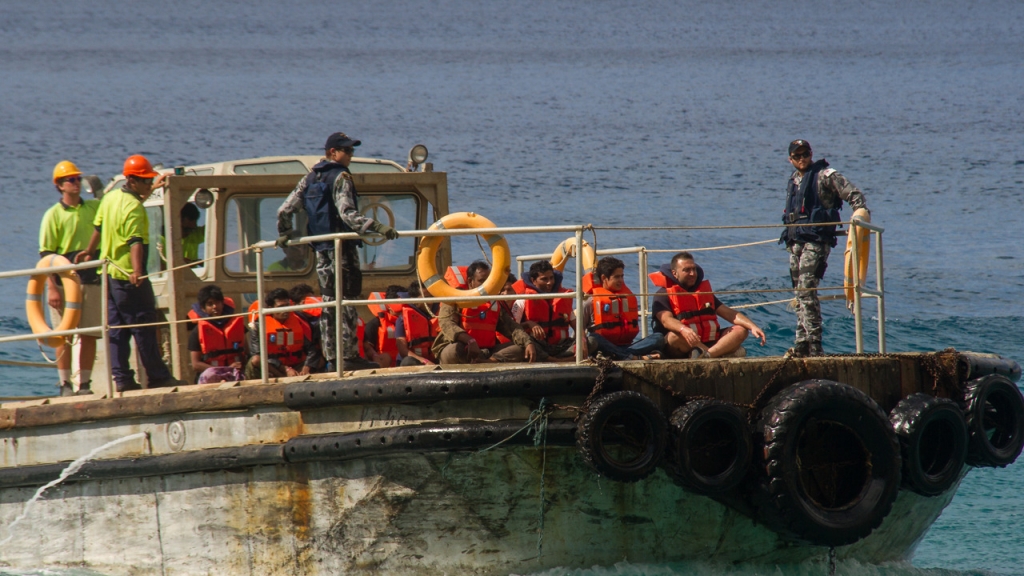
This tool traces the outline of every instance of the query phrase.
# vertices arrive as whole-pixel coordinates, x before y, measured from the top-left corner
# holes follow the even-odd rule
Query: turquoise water
[[[56,198],[48,181],[53,164],[68,157],[89,173],[112,176],[127,154],[141,152],[165,166],[276,154],[314,154],[329,131],[343,130],[363,140],[362,154],[402,160],[412,143],[427,143],[435,169],[447,171],[452,209],[477,211],[504,225],[588,222],[608,227],[775,223],[781,213],[788,141],[800,137],[865,191],[874,221],[885,227],[887,337],[890,351],[957,349],[995,352],[1024,361],[1024,249],[1016,231],[1023,229],[1024,143],[1024,4],[1010,0],[910,2],[636,2],[374,3],[170,2],[132,7],[116,2],[63,3],[52,0],[5,5],[0,27],[0,209],[6,270],[34,265],[39,217]],[[841,566],[843,574],[1024,574],[1024,474],[1019,463],[1004,470],[975,470],[921,544],[911,566]],[[785,252],[773,244],[697,256],[717,289],[780,289],[789,285]],[[771,239],[772,231],[600,232],[599,245],[675,249]],[[618,566],[573,574],[823,574],[822,566]],[[792,338],[793,316],[777,305],[749,312],[770,337],[767,347],[750,346],[751,355],[782,353]],[[53,376],[37,370],[0,367],[0,396],[51,394]],[[21,281],[0,281],[0,334],[25,332]],[[852,318],[837,304],[825,305],[827,351],[852,352]],[[550,252],[563,235],[512,239],[516,254]],[[0,347],[0,359],[39,361],[34,344]],[[770,294],[724,298],[732,305],[785,297]],[[477,257],[475,242],[454,246],[459,261]],[[841,258],[834,254],[825,283],[837,284]]]

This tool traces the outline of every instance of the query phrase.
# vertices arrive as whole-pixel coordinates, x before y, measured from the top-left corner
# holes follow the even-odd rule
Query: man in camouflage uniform
[[[308,235],[314,235],[353,231],[363,235],[372,230],[391,240],[399,237],[396,230],[361,214],[358,209],[358,197],[348,168],[356,147],[362,143],[339,132],[330,135],[325,144],[325,159],[318,163],[308,175],[302,178],[278,210],[278,246],[284,247],[293,234],[292,215],[301,209],[306,211],[308,220]],[[333,241],[312,243],[316,254],[316,269],[324,303],[334,301],[336,296],[335,279],[335,265],[341,264],[343,274],[343,298],[359,298],[362,288],[358,249],[362,243],[357,240],[346,240],[341,243],[340,264],[336,259]],[[343,310],[344,369],[348,370],[380,367],[375,363],[369,362],[359,356],[357,333],[358,312],[353,306],[345,306]],[[335,312],[334,307],[325,307],[320,317],[321,336],[324,355],[329,362],[336,363]]]
[[[807,224],[785,228],[779,241],[785,243],[790,254],[790,274],[796,292],[797,324],[794,345],[788,352],[795,356],[817,356],[823,354],[821,309],[816,289],[825,272],[830,251],[836,244],[835,225],[823,225],[827,223],[840,221],[839,211],[844,199],[855,210],[866,207],[864,195],[842,175],[830,167],[825,159],[813,163],[811,147],[806,140],[796,140],[789,144],[789,161],[795,169],[788,182],[787,200],[782,221],[787,224]]]

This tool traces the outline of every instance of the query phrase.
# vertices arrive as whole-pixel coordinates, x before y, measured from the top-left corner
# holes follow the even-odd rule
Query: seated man
[[[637,342],[633,342],[639,331],[639,313],[637,300],[624,281],[624,263],[615,257],[605,257],[599,260],[593,273],[596,285],[584,303],[580,316],[580,324],[587,329],[587,344],[590,354],[602,353],[616,360],[657,359],[665,343],[664,335],[655,333]]]
[[[182,256],[185,263],[199,263],[199,248],[205,241],[205,226],[199,226],[198,221],[201,215],[198,206],[191,202],[187,202],[179,212],[181,233]],[[169,261],[171,255],[165,251],[166,239],[162,233],[157,242],[157,246],[161,259],[165,262]]]
[[[524,326],[535,340],[545,345],[546,350],[552,354],[559,354],[570,351],[573,341],[570,337],[570,327],[575,331],[576,323],[572,298],[559,298],[550,300],[524,299],[515,301],[512,310],[513,317]],[[569,293],[573,291],[562,287],[562,273],[555,270],[549,261],[541,260],[532,264],[529,270],[529,277],[516,282],[513,286],[515,292],[521,294],[540,294]]]
[[[655,332],[666,336],[666,356],[676,358],[721,357],[735,352],[750,332],[761,340],[761,346],[765,344],[765,334],[745,315],[726,306],[713,295],[710,283],[705,279],[702,268],[696,264],[691,253],[681,252],[672,257],[671,262],[649,276],[654,284],[661,287],[653,299],[652,322]],[[723,330],[719,330],[718,316],[734,325]]]
[[[206,285],[198,291],[197,303],[188,315],[196,321],[195,329],[190,330],[188,344],[192,368],[196,375],[196,381],[201,384],[229,381],[237,381],[242,379],[242,368],[247,356],[245,341],[246,326],[244,317],[218,318],[225,314],[234,314],[234,306],[226,306],[226,300],[220,288],[215,285]]]
[[[439,333],[431,350],[442,366],[490,361],[495,362],[521,362],[525,359],[530,362],[544,360],[546,356],[528,334],[496,300],[460,310],[455,304],[445,303],[441,305],[439,313]],[[467,284],[457,287],[465,289],[477,289],[484,283],[490,273],[490,265],[483,261],[475,261],[467,268],[465,276]],[[497,337],[500,333],[511,340],[506,343],[499,343]]]
[[[294,286],[288,291],[289,297],[292,303],[296,305],[305,304],[322,303],[322,299],[315,295],[314,289],[310,285],[302,283]],[[322,346],[319,319],[322,313],[322,308],[313,308],[305,310],[298,311],[294,313],[309,325],[312,339],[316,346]],[[312,372],[319,372],[323,371],[324,365],[311,367]]]
[[[438,320],[425,303],[418,304],[404,304],[402,312],[395,325],[395,335],[398,353],[402,359],[399,365],[406,366],[434,365],[438,361],[430,349],[438,333]],[[418,281],[412,281],[407,290],[409,298],[421,298],[421,289]]]
[[[309,325],[293,312],[272,313],[265,317],[268,359],[269,377],[295,376],[309,374],[315,366],[322,365],[323,361],[321,349],[313,341]],[[248,340],[251,357],[245,368],[246,379],[259,379],[261,375],[259,329],[250,332]],[[281,287],[269,292],[264,299],[264,308],[274,308],[290,306],[291,302],[288,292]]]

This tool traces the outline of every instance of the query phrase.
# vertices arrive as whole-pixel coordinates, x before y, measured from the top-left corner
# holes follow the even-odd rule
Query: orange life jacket
[[[567,298],[558,298],[551,300],[538,300],[530,299],[524,300],[523,320],[535,322],[546,330],[546,340],[549,344],[556,345],[569,338],[569,319],[572,314],[572,300]],[[538,290],[528,284],[523,279],[513,283],[513,289],[520,294],[539,294]],[[573,291],[558,287],[558,292],[567,293]]]
[[[306,356],[304,349],[304,345],[311,337],[310,327],[303,320],[293,313],[289,313],[288,319],[283,324],[271,316],[265,316],[268,358],[277,358],[283,365],[295,368],[304,363]]]
[[[198,321],[197,328],[203,361],[213,366],[230,366],[233,362],[244,362],[244,351],[245,317],[235,317],[229,321],[223,329],[219,328],[210,321],[203,319]]]
[[[198,304],[199,303],[194,303],[192,307],[187,313],[187,317],[192,320],[193,323],[197,323],[198,321],[209,317],[206,313],[202,311]],[[225,314],[231,314],[235,312],[234,310],[235,304],[232,298],[228,297],[224,297],[224,306]]]
[[[406,306],[402,312],[406,342],[410,350],[421,357],[432,361],[436,360],[430,349],[439,331],[437,318],[429,318],[413,306]]]
[[[614,344],[621,346],[626,346],[632,343],[639,331],[639,316],[637,300],[629,288],[624,286],[621,292],[613,292],[596,285],[592,290],[593,324],[591,330],[607,339]]]
[[[366,357],[364,348],[365,330],[365,323],[361,317],[357,317],[357,329],[358,351],[360,356],[365,359]]]
[[[652,283],[666,290],[673,314],[676,319],[696,332],[702,343],[714,342],[718,337],[720,329],[718,322],[711,285],[708,280],[703,280],[698,286],[694,293],[687,291],[659,271],[649,275]]]
[[[460,310],[462,328],[476,341],[479,347],[484,349],[491,348],[498,342],[497,326],[500,315],[500,307],[498,302],[494,301],[471,308],[464,308]],[[463,266],[450,266],[445,274],[445,280],[452,286],[463,290],[468,289],[467,271],[469,267]]]
[[[317,318],[321,316],[324,308],[311,308],[303,311],[306,314],[312,317]],[[306,296],[300,304],[308,304],[321,303],[323,302],[322,298],[313,296]]]
[[[385,292],[374,292],[369,295],[369,300],[379,300],[380,302],[368,306],[371,311],[380,321],[380,329],[378,333],[376,345],[379,353],[387,353],[393,361],[388,367],[394,366],[398,356],[397,341],[395,335],[396,323],[404,308],[403,304],[388,304],[385,299]]]

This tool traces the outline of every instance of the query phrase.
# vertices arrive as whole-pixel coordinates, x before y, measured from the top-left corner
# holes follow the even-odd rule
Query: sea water
[[[283,3],[268,1],[62,2],[4,2],[0,22],[0,207],[4,270],[31,267],[38,258],[38,221],[58,198],[49,180],[54,163],[69,158],[87,173],[112,176],[128,154],[141,153],[167,166],[269,155],[317,154],[327,134],[340,129],[363,141],[359,154],[402,160],[411,144],[426,143],[434,169],[447,172],[452,211],[477,211],[504,226],[587,223],[605,227],[777,224],[782,211],[788,141],[801,137],[865,193],[874,222],[884,227],[887,338],[891,351],[978,350],[1024,360],[1024,252],[1021,241],[1024,176],[1024,4],[1012,0],[905,2],[799,2],[576,1]],[[1024,573],[1024,464],[999,470],[975,469],[921,544],[910,566],[840,565],[845,574]],[[785,289],[789,284],[786,252],[773,242],[743,249],[697,252],[698,260],[718,290]],[[596,232],[600,247],[697,248],[774,239],[778,230],[605,231]],[[822,574],[823,566],[622,565],[588,570],[554,570],[544,574]],[[781,305],[747,311],[769,336],[765,348],[748,343],[750,355],[779,354],[790,345],[795,317]],[[54,393],[52,371],[0,366],[0,396]],[[825,303],[825,349],[834,352],[854,351],[852,318],[839,303]],[[23,280],[0,282],[0,334],[24,333]],[[515,254],[550,252],[564,235],[510,238]],[[35,343],[0,346],[0,359],[39,361]],[[786,298],[784,292],[722,297],[736,305]],[[481,254],[474,241],[455,243],[456,260],[465,263]],[[832,255],[824,285],[841,283],[841,248]],[[869,320],[867,344],[874,346],[874,320]]]

